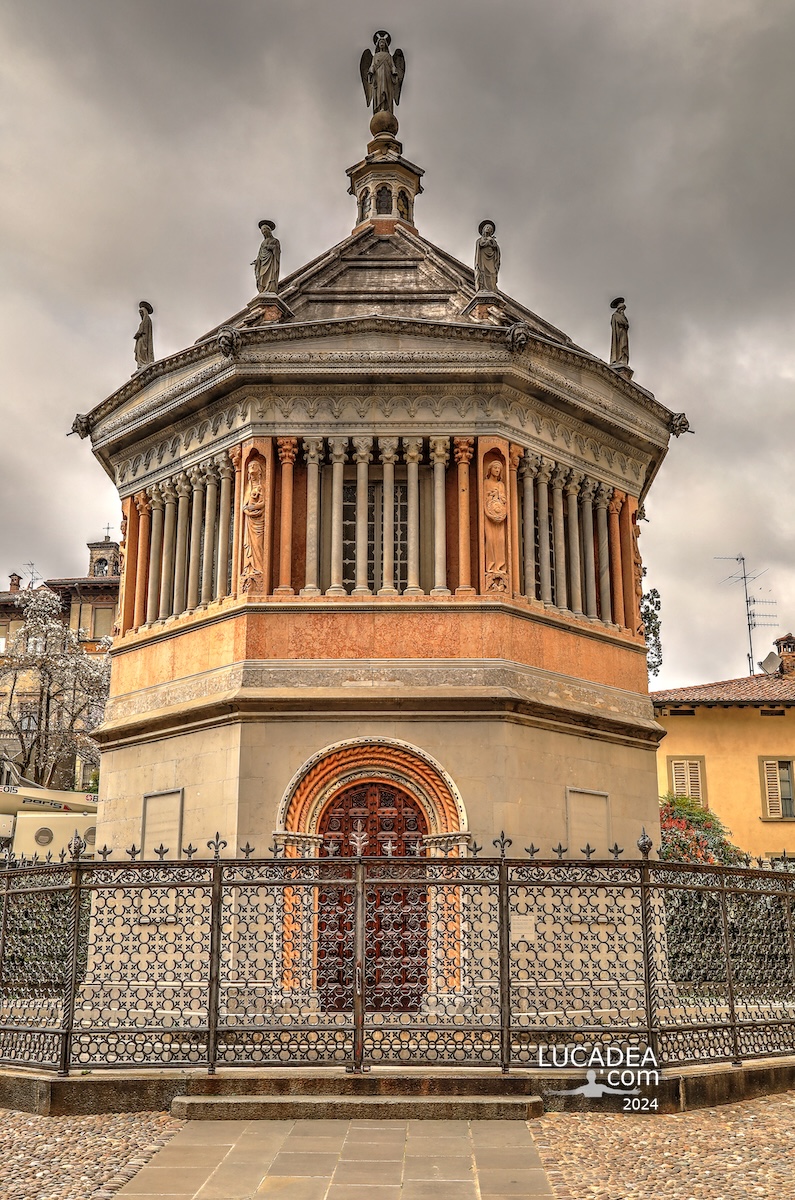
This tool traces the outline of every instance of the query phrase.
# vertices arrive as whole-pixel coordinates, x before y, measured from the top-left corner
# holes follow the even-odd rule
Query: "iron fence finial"
[[[647,833],[644,826],[642,829],[642,833],[637,842],[637,846],[644,859],[648,859],[650,853],[653,848],[653,844],[652,840]]]

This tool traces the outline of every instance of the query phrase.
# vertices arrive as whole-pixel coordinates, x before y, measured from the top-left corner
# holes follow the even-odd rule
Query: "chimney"
[[[775,640],[775,644],[777,652],[782,660],[781,672],[785,675],[795,674],[795,636],[791,633],[789,633]]]
[[[18,573],[10,573],[10,593],[17,593],[20,591],[21,577]]]

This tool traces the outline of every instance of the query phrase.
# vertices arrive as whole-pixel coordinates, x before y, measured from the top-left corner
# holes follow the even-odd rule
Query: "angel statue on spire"
[[[360,71],[366,99],[368,106],[372,104],[374,114],[384,111],[394,115],[394,106],[399,103],[405,71],[405,57],[401,49],[397,49],[393,56],[390,52],[391,35],[382,29],[374,34],[375,55],[368,49],[364,50],[360,63]]]

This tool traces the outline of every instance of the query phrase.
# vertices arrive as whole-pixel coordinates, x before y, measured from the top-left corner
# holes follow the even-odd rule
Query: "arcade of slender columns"
[[[433,565],[428,591],[433,598],[460,597],[476,596],[477,564],[472,562],[473,532],[472,499],[477,442],[474,437],[333,436],[329,437],[277,437],[279,515],[272,595],[277,599],[295,596],[293,523],[296,477],[305,491],[305,572],[301,597],[346,597],[350,592],[343,579],[343,500],[346,466],[356,467],[353,597],[372,596],[368,573],[368,500],[373,468],[378,466],[383,496],[379,596],[398,597],[395,554],[395,465],[403,465],[406,484],[406,596],[424,596],[420,569],[422,536],[433,539],[427,554]],[[631,513],[628,494],[569,466],[510,443],[508,458],[512,593],[544,606],[616,628],[632,623],[636,601],[629,593],[632,577]],[[240,447],[234,447],[150,486],[130,499],[128,513],[137,522],[135,553],[126,566],[133,595],[129,618],[132,628],[152,625],[236,594],[242,539]],[[331,469],[328,576],[325,594],[321,590],[321,471],[328,463]],[[448,471],[454,474],[457,530],[448,547]],[[421,513],[420,468],[431,468],[432,514]],[[303,476],[296,476],[296,463],[303,467]]]

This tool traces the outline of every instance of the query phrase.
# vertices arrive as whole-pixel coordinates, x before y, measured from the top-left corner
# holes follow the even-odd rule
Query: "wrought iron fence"
[[[507,858],[507,838],[495,842],[501,857],[255,858],[248,844],[237,859],[221,858],[222,842],[216,837],[211,858],[170,861],[93,861],[76,856],[64,863],[7,864],[0,872],[0,1062],[67,1072],[105,1067],[344,1066],[357,1071],[375,1064],[529,1067],[543,1061],[563,1064],[576,1046],[650,1048],[661,1066],[795,1054],[795,874],[786,869],[698,866],[649,861],[536,860]]]

